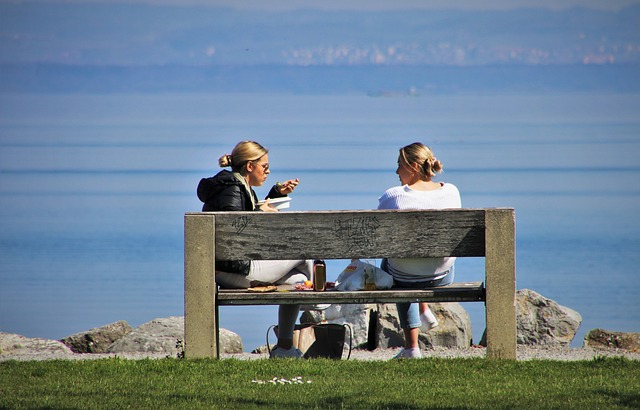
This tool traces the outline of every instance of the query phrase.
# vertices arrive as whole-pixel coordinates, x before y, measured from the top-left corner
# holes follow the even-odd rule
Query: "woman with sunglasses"
[[[299,182],[298,178],[274,185],[266,197],[267,201],[263,205],[258,205],[258,198],[253,188],[262,186],[270,173],[269,166],[268,150],[255,141],[242,141],[236,145],[231,154],[220,156],[219,165],[224,168],[230,167],[231,171],[223,170],[214,176],[200,180],[197,190],[198,198],[204,203],[202,211],[253,211],[278,212],[269,205],[268,199],[283,197],[294,191]],[[224,288],[247,288],[253,286],[269,284],[292,284],[310,279],[313,269],[313,262],[309,260],[239,260],[235,261],[216,261],[216,283]],[[294,328],[300,309],[300,305],[280,305],[278,316],[278,338],[277,345],[271,352],[271,357],[284,357],[301,358],[303,353],[292,346]]]

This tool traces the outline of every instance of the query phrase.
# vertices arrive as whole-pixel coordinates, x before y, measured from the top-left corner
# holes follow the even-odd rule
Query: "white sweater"
[[[420,191],[411,189],[407,185],[394,187],[387,190],[379,199],[378,209],[438,209],[461,208],[461,200],[459,192],[455,184],[441,183],[441,189],[429,191]],[[418,282],[439,279],[454,265],[455,257],[446,258],[423,258],[401,259],[388,259],[388,271],[395,279],[406,282]]]

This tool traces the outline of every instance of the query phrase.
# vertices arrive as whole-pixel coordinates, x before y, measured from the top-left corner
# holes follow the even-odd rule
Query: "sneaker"
[[[402,348],[398,354],[393,358],[396,359],[415,359],[422,358],[422,356],[421,352],[419,348],[409,348],[411,349]]]
[[[276,346],[270,353],[270,358],[292,358],[299,359],[303,357],[302,353],[299,349],[292,347],[289,349],[284,349],[280,347]]]
[[[436,317],[431,311],[432,310],[428,310],[419,315],[422,323],[421,329],[425,331],[429,331],[435,328],[439,325],[438,321]]]

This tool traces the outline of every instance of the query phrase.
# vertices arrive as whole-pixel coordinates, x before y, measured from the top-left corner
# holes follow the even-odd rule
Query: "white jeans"
[[[276,285],[285,284],[293,284],[297,282],[304,281],[311,278],[313,270],[313,260],[252,260],[249,274],[246,276],[238,274],[216,271],[215,278],[217,284],[224,288],[246,288],[260,284],[272,284]],[[280,305],[278,312],[278,339],[284,339],[293,340],[294,327],[300,310],[300,305],[295,304],[293,305]]]
[[[216,271],[216,283],[223,288],[246,288],[260,284],[272,284],[276,285],[287,284],[292,284],[310,279],[313,271],[313,260],[252,260],[249,274],[246,276],[239,274]]]

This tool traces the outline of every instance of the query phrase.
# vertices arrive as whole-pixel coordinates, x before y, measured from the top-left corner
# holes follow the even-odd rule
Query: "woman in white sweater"
[[[417,142],[401,148],[399,152],[397,173],[402,185],[388,189],[379,199],[378,209],[434,209],[461,208],[461,201],[459,191],[453,184],[432,181],[432,178],[443,169],[442,165],[430,149],[422,143]],[[454,257],[442,258],[394,259],[383,259],[382,268],[391,274],[397,287],[408,288],[424,288],[449,285],[454,280]],[[426,303],[398,303],[397,306],[400,323],[405,335],[405,346],[396,357],[401,358],[421,358],[418,342],[419,329],[423,321],[428,330],[437,326],[438,322]]]

